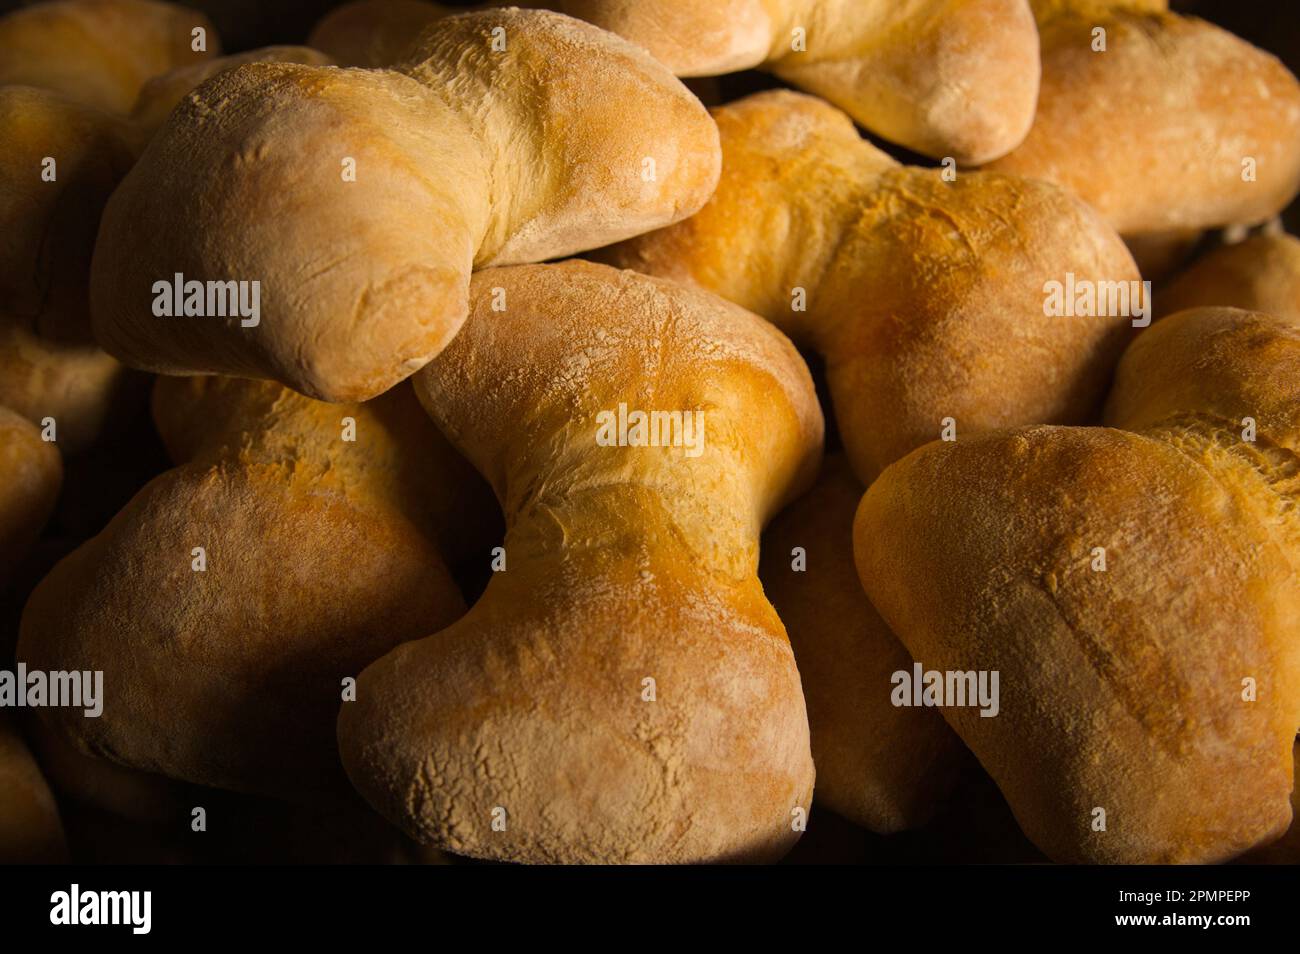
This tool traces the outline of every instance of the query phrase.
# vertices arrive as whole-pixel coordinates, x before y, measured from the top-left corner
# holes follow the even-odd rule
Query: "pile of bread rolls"
[[[1300,861],[1294,790],[1300,707],[1300,244],[1283,217],[1300,189],[1300,83],[1280,58],[1163,0],[577,0],[454,8],[420,0],[296,4],[301,25],[223,9],[232,52],[200,6],[149,0],[50,0],[12,5],[0,27],[0,861],[668,863],[881,860],[1190,863]],[[102,677],[101,711],[25,696],[20,673]]]

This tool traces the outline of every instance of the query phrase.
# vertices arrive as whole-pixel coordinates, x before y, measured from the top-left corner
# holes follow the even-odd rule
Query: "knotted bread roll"
[[[354,402],[382,393],[439,354],[463,322],[471,268],[563,256],[674,222],[696,211],[715,186],[719,160],[716,129],[698,101],[658,63],[629,43],[580,21],[541,11],[506,10],[448,18],[426,32],[400,70],[352,70],[284,64],[250,64],[226,72],[202,85],[176,109],[108,204],[97,244],[92,276],[94,332],[108,351],[132,366],[169,374],[212,372],[276,379],[308,396]],[[240,285],[247,309],[196,306],[180,316],[162,317],[155,284]]]
[[[825,358],[828,382],[846,452],[860,481],[869,482],[890,462],[938,435],[947,416],[961,433],[1032,421],[1081,421],[1100,404],[1111,369],[1130,332],[1127,315],[1046,317],[1048,282],[1135,283],[1138,275],[1120,238],[1081,202],[1051,184],[996,174],[964,173],[949,183],[938,170],[902,166],[860,138],[847,116],[813,97],[779,91],[760,93],[714,111],[723,141],[724,171],[717,193],[699,214],[676,226],[634,239],[600,255],[615,264],[707,288],[759,314]]]
[[[918,152],[972,164],[993,160],[1022,142],[1033,120],[1040,73],[1037,30],[1027,0],[916,0],[902,5],[894,0],[726,0],[708,3],[686,0],[545,0],[524,6],[545,6],[586,20],[642,46],[680,77],[706,77],[759,67],[833,103],[871,131]],[[346,62],[370,66],[388,65],[408,47],[412,33],[455,9],[417,0],[359,0],[336,9],[317,26],[308,42]]]
[[[79,747],[127,766],[205,785],[309,799],[346,791],[335,751],[333,721],[347,679],[397,644],[449,623],[465,611],[462,597],[448,573],[443,554],[472,540],[478,480],[433,428],[405,386],[366,405],[334,406],[311,401],[268,382],[198,378],[158,380],[154,405],[156,422],[177,467],[153,480],[96,536],[58,564],[33,592],[23,616],[17,656],[34,669],[104,671],[104,714],[90,720],[77,710],[47,709],[41,715]]]
[[[803,697],[787,635],[756,577],[760,527],[780,506],[810,484],[820,456],[823,422],[809,373],[790,342],[771,325],[705,292],[588,262],[485,270],[473,279],[471,314],[462,333],[415,381],[421,400],[450,439],[491,482],[506,514],[505,563],[467,615],[449,628],[395,650],[365,669],[355,702],[340,710],[338,743],[349,777],[369,802],[418,840],[474,857],[525,862],[649,863],[771,860],[789,850],[805,821],[814,780]]]
[[[1224,861],[1280,836],[1291,821],[1292,745],[1300,719],[1300,526],[1296,501],[1300,486],[1300,328],[1264,314],[1210,307],[1182,312],[1146,329],[1123,357],[1107,410],[1108,428],[1030,427],[929,444],[888,469],[864,495],[855,523],[856,564],[870,599],[917,660],[931,670],[1000,671],[1000,712],[990,719],[969,708],[944,708],[944,715],[998,783],[1027,835],[1054,860],[1065,862],[1156,863]]]

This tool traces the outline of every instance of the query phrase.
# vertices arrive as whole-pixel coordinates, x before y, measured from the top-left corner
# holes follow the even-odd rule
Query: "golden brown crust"
[[[893,0],[678,0],[554,0],[544,5],[595,24],[642,47],[679,77],[711,77],[759,66],[835,104],[873,132],[916,151],[971,165],[1003,156],[1023,140],[1033,120],[1039,80],[1038,34],[1027,0],[921,0],[902,5]],[[421,0],[359,0],[339,8],[319,24],[308,43],[356,65],[387,66],[398,59],[418,27],[450,15],[455,9]]]
[[[222,72],[247,63],[293,63],[316,66],[332,65],[335,61],[326,54],[306,46],[281,45],[264,47],[236,54],[198,61],[152,77],[143,85],[130,113],[132,137],[138,151],[142,151],[144,146],[164,123],[174,108],[193,90],[205,81]]]
[[[326,406],[261,381],[161,379],[158,385],[159,426],[180,465],[149,483],[101,533],[57,565],[33,593],[23,617],[18,655],[33,668],[104,671],[104,712],[94,720],[72,710],[45,710],[41,715],[82,749],[135,768],[208,785],[298,797],[335,796],[344,790],[331,729],[346,678],[395,645],[454,619],[465,609],[435,544],[437,509],[463,505],[467,498],[449,481],[464,470],[405,388],[361,406]],[[204,569],[196,571],[194,547],[203,547]],[[345,439],[350,418],[355,424],[355,442]]]
[[[810,376],[791,344],[777,330],[723,300],[666,282],[583,262],[486,270],[474,277],[472,315],[452,345],[416,379],[423,402],[445,433],[491,481],[507,515],[506,564],[468,615],[447,630],[401,647],[369,667],[360,680],[358,702],[339,714],[339,748],[351,780],[373,805],[416,838],[471,856],[526,862],[675,862],[773,859],[797,839],[797,809],[808,810],[813,778],[803,700],[788,640],[757,579],[758,531],[768,515],[810,482],[820,453],[822,422]],[[620,403],[648,411],[702,411],[705,431],[698,457],[683,446],[602,446],[596,441],[601,412],[615,413]],[[499,287],[506,310],[491,309]]]
[[[774,34],[772,55],[766,67],[780,77],[837,105],[869,130],[917,152],[937,158],[949,157],[964,165],[985,163],[1008,153],[1023,141],[1032,124],[1039,90],[1040,69],[1037,30],[1025,0],[930,0],[902,5],[892,0],[823,0],[789,3],[785,29]],[[790,50],[790,31],[797,25],[808,30],[808,52]]]
[[[1275,57],[1204,21],[1163,12],[1164,3],[1136,3],[1131,0],[1056,0],[1038,5],[1044,71],[1037,115],[1025,143],[990,168],[1055,181],[1083,197],[1125,236],[1266,221],[1285,207],[1300,187],[1300,83]],[[1095,53],[1093,30],[1105,29],[1106,51]],[[1253,160],[1251,179],[1243,163]]]
[[[854,526],[859,570],[869,596],[912,653],[932,668],[1001,671],[1002,703],[998,718],[982,719],[969,709],[943,712],[996,780],[1028,835],[1056,861],[1146,862],[1222,862],[1281,835],[1289,825],[1293,738],[1300,715],[1300,595],[1296,509],[1300,406],[1295,394],[1300,333],[1279,319],[1221,308],[1182,312],[1151,327],[1133,344],[1120,366],[1107,420],[1141,433],[1104,429],[1026,428],[924,447],[889,469],[864,497]],[[1257,419],[1258,434],[1247,440],[1238,417],[1249,408]],[[1097,808],[1105,809],[1106,829],[1096,829]]]
[[[998,783],[1027,835],[1057,862],[1221,862],[1282,833],[1289,823],[1290,761],[1298,684],[1281,648],[1299,606],[1287,562],[1258,526],[1223,526],[1234,501],[1212,474],[1161,441],[1105,429],[1028,428],[926,446],[890,469],[865,495],[856,525],[862,583],[888,623],[928,669],[1000,671],[1001,712],[986,720],[970,709],[944,709],[944,714]],[[1260,702],[1241,701],[1243,677],[1259,680]],[[1090,566],[1094,546],[1107,548],[1109,569],[1096,573]],[[1106,831],[1093,831],[1096,808],[1105,809]],[[1217,581],[1211,586],[1191,586],[1190,579]]]
[[[130,110],[142,85],[151,77],[220,53],[219,38],[207,16],[181,5],[143,0],[53,0],[12,11],[0,18],[0,83],[42,87],[56,90],[82,103],[124,116]],[[196,29],[205,30],[205,50],[195,51],[192,33]]]
[[[303,47],[271,47],[229,57],[198,60],[184,67],[148,79],[128,119],[79,101],[61,91],[24,85],[0,85],[0,139],[6,146],[0,153],[0,316],[20,322],[43,337],[91,344],[88,287],[92,253],[102,211],[110,194],[131,167],[138,152],[185,94],[211,75],[248,61],[328,63],[323,54]]]
[[[1288,234],[1259,234],[1237,244],[1226,245],[1205,255],[1158,292],[1156,297],[1158,314],[1164,315],[1194,307],[1213,306],[1233,307],[1270,314],[1300,324],[1300,239]]]
[[[901,166],[860,138],[846,115],[814,98],[788,92],[761,93],[714,111],[723,141],[724,173],[717,192],[701,212],[679,225],[632,240],[600,255],[616,264],[708,288],[763,316],[825,357],[831,392],[846,450],[860,479],[870,482],[884,466],[938,434],[948,416],[965,432],[1026,422],[1083,420],[1100,403],[1112,365],[1131,331],[1128,317],[1044,317],[1047,281],[1065,282],[1069,273],[1093,281],[1134,281],[1139,278],[1124,244],[1092,211],[1060,189],[1040,182],[986,173],[962,174],[946,183],[938,171]],[[806,291],[806,312],[793,308],[797,288]]]
[[[778,517],[764,535],[761,575],[766,593],[786,626],[799,668],[808,713],[812,752],[817,774],[815,802],[875,832],[890,833],[917,827],[928,820],[955,782],[961,743],[934,709],[897,707],[891,704],[892,676],[899,671],[912,672],[913,661],[863,593],[854,564],[852,521],[863,490],[842,455],[828,457],[817,485]],[[802,548],[806,568],[794,571],[791,553],[796,546]]]
[[[269,48],[227,58],[161,55],[153,33],[163,21],[174,27],[191,16],[153,3],[79,2],[42,4],[43,15],[0,20],[0,50],[7,40],[27,51],[44,50],[50,72],[22,76],[32,82],[58,78],[94,86],[98,70],[111,70],[113,82],[145,83],[133,114],[127,119],[94,105],[95,95],[20,85],[0,85],[0,210],[0,402],[37,423],[54,418],[59,448],[76,455],[101,442],[144,403],[146,382],[99,348],[92,334],[88,294],[92,254],[104,205],[157,125],[184,94],[205,78],[241,62],[272,60],[326,62],[323,54],[303,48]],[[82,45],[93,37],[115,46],[92,56]],[[145,82],[155,71],[169,68],[173,61],[189,64]],[[21,56],[8,65],[22,73]]]
[[[784,11],[781,3],[765,3],[752,0],[719,0],[710,4],[685,3],[674,0],[649,0],[645,2],[627,2],[623,0],[559,0],[558,8],[626,38],[645,48],[677,75],[691,77],[713,76],[758,67],[768,59]]]
[[[580,21],[540,11],[504,10],[447,18],[421,38],[401,72],[267,64],[244,65],[209,80],[179,106],[108,203],[92,273],[95,333],[109,351],[131,365],[164,373],[217,372],[278,380],[305,394],[328,400],[362,400],[381,393],[439,354],[463,322],[471,267],[558,257],[682,219],[703,204],[719,172],[716,130],[698,101],[644,51]],[[180,273],[189,281],[260,281],[262,316],[257,326],[242,326],[238,317],[154,317],[151,287]],[[506,51],[490,48],[495,28],[505,31]],[[645,110],[635,125],[627,122],[628,101]],[[355,159],[355,181],[348,181],[340,166]]]
[[[923,0],[902,5],[893,0],[742,0],[703,4],[680,0],[565,0],[558,7],[642,45],[680,76],[709,76],[759,66],[835,104],[864,126],[894,142],[935,157],[952,157],[963,164],[984,162],[1005,154],[1022,141],[1032,122],[1039,81],[1038,34],[1026,0]]]
[[[50,416],[57,422],[59,447],[76,455],[99,442],[144,402],[144,382],[96,345],[91,329],[88,289],[94,243],[105,203],[156,128],[184,95],[206,78],[245,62],[328,62],[322,53],[299,47],[273,47],[225,58],[201,59],[146,82],[131,116],[126,120],[51,90],[25,86],[0,86],[0,138],[7,146],[0,153],[0,401],[37,423]]]
[[[1300,581],[1300,522],[1294,518],[1296,495],[1300,488],[1300,325],[1260,313],[1228,308],[1197,308],[1181,312],[1153,326],[1130,347],[1117,369],[1115,384],[1106,407],[1105,423],[1158,437],[1214,469],[1220,482],[1240,489],[1242,517],[1254,519],[1276,539]],[[1295,663],[1300,668],[1300,639],[1293,636]]]
[[[1246,416],[1254,420],[1262,453],[1265,440],[1280,450],[1300,455],[1300,325],[1270,315],[1231,308],[1194,308],[1154,324],[1131,345],[1117,369],[1115,384],[1106,407],[1105,422],[1117,427],[1150,433],[1175,420],[1195,419],[1234,434],[1242,430]]]

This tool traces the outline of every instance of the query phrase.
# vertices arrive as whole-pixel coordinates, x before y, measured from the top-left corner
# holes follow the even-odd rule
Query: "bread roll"
[[[435,635],[403,645],[365,669],[356,701],[339,712],[339,744],[347,773],[368,801],[417,840],[473,857],[522,862],[652,863],[772,860],[796,841],[812,795],[813,773],[803,695],[786,633],[756,577],[760,527],[781,505],[811,483],[820,455],[823,424],[809,372],[788,340],[769,324],[705,292],[576,260],[558,265],[484,270],[473,279],[471,314],[462,333],[416,380],[417,391],[438,425],[492,484],[507,516],[503,566],[465,618]],[[649,432],[612,422],[637,413],[681,414],[675,430]]]
[[[92,272],[94,331],[108,351],[134,367],[170,374],[210,372],[275,379],[310,397],[356,402],[380,394],[420,368],[444,348],[465,318],[468,275],[474,267],[564,256],[679,220],[701,206],[716,183],[719,159],[715,129],[700,103],[644,51],[580,21],[541,11],[507,10],[447,18],[420,39],[401,71],[351,70],[284,64],[249,64],[207,81],[175,111],[110,201],[101,229]],[[246,309],[234,317],[230,305],[180,317],[159,317],[155,283],[172,283],[177,275],[199,283],[242,282]],[[492,49],[496,29],[506,49]],[[643,111],[629,124],[628,110]]]
[[[13,322],[52,341],[92,345],[88,291],[92,253],[104,205],[149,139],[178,102],[205,79],[245,62],[329,62],[322,53],[302,47],[274,47],[222,58],[197,60],[190,65],[153,77],[146,82],[129,117],[118,117],[61,92],[22,85],[0,85],[0,140],[7,146],[0,154],[0,322]]]
[[[111,431],[124,417],[143,404],[143,389],[127,370],[95,345],[90,329],[88,293],[90,262],[101,209],[131,162],[126,122],[52,91],[24,86],[0,86],[0,202],[0,402],[36,424],[53,417],[58,449],[79,454]]]
[[[913,150],[966,163],[986,162],[1006,153],[1022,141],[1032,123],[1039,79],[1038,37],[1027,0],[916,0],[902,5],[894,0],[725,0],[701,4],[692,0],[554,0],[523,5],[544,6],[587,20],[643,47],[680,77],[706,77],[759,67],[832,102],[873,132]],[[408,45],[411,33],[455,9],[419,0],[358,0],[337,9],[317,26],[308,43],[336,56],[342,62],[369,66],[390,65]]]
[[[407,387],[360,406],[331,406],[305,399],[270,383],[201,378],[159,380],[155,394],[155,418],[178,467],[153,480],[94,538],[59,563],[34,591],[22,619],[18,654],[32,669],[104,671],[104,714],[91,720],[75,710],[45,709],[40,715],[82,749],[129,767],[201,784],[300,799],[335,798],[346,791],[334,744],[333,721],[348,679],[396,644],[448,624],[464,611],[463,599],[448,574],[436,540],[453,529],[441,516],[469,511],[477,499],[465,467],[430,425]]]
[[[59,449],[79,455],[115,433],[145,403],[145,383],[98,347],[91,332],[88,291],[92,253],[102,210],[139,150],[176,102],[205,77],[249,60],[298,58],[321,63],[323,54],[300,48],[276,48],[223,59],[200,59],[146,83],[132,117],[124,119],[58,91],[20,85],[0,86],[0,189],[0,402],[37,423],[54,418]],[[81,47],[62,45],[68,31],[87,36],[109,28],[97,18],[113,9],[115,28],[134,37],[148,35],[159,4],[46,3],[59,28],[39,41],[52,44],[48,57],[68,59]],[[135,72],[142,76],[171,62],[126,42],[110,59],[78,61],[66,69],[90,86],[102,70],[104,82],[119,82],[126,68],[118,59],[132,54]],[[24,43],[37,43],[32,22],[13,15],[27,25]]]
[[[815,802],[873,831],[886,834],[917,827],[927,822],[954,784],[962,745],[935,710],[891,705],[894,672],[912,673],[913,661],[863,593],[854,564],[852,533],[853,516],[863,491],[842,455],[828,457],[822,474],[814,489],[784,511],[764,535],[761,575],[766,593],[786,626],[798,665],[808,710],[812,752],[817,774]],[[797,572],[792,566],[792,550],[801,548],[805,566]]]
[[[132,414],[146,404],[148,381],[122,365],[95,346],[54,342],[26,330],[21,323],[0,317],[0,402],[38,426],[48,418],[54,420],[54,447],[73,455],[82,453],[120,430]]]
[[[1168,314],[1194,307],[1211,306],[1228,306],[1267,313],[1300,324],[1300,239],[1288,234],[1258,234],[1236,244],[1226,245],[1207,254],[1159,291],[1156,297],[1159,313]]]
[[[151,77],[220,53],[220,42],[210,21],[201,13],[181,5],[150,0],[50,0],[0,15],[0,83],[48,88],[93,107],[117,114],[128,113],[142,85]],[[201,43],[193,31],[203,30]]]
[[[1300,718],[1300,529],[1295,514],[1295,454],[1300,445],[1300,329],[1276,318],[1228,308],[1180,312],[1145,331],[1124,356],[1107,409],[1108,428],[1026,427],[926,446],[888,469],[863,498],[855,523],[856,559],[866,593],[917,660],[936,670],[1000,671],[1001,705],[997,718],[981,718],[973,708],[944,708],[944,715],[998,783],[1027,835],[1054,860],[1065,862],[1162,863],[1224,861],[1280,836],[1291,821],[1292,745]]]
[[[860,481],[869,482],[889,463],[939,434],[948,416],[964,433],[1023,422],[1082,421],[1100,404],[1111,369],[1131,331],[1129,316],[1045,317],[1047,282],[1065,283],[1071,275],[1094,281],[1135,282],[1139,277],[1120,238],[1087,207],[1055,186],[1010,176],[970,172],[947,182],[938,170],[902,166],[860,138],[847,116],[813,97],[775,90],[714,110],[723,141],[724,173],[717,192],[700,213],[677,226],[634,239],[600,255],[612,263],[707,288],[763,316],[826,360],[827,378],[846,452]]]
[[[292,63],[316,66],[330,65],[334,60],[320,51],[303,46],[271,46],[225,56],[202,60],[155,76],[143,85],[130,113],[132,139],[140,152],[164,123],[173,109],[203,82],[227,70],[250,63]]]
[[[1168,13],[1166,0],[1033,0],[1042,38],[1042,88],[1034,125],[1022,145],[989,168],[1046,179],[1067,187],[1087,201],[1126,237],[1267,221],[1287,205],[1300,188],[1300,83],[1277,58],[1202,20]],[[1105,51],[1094,49],[1100,42],[1104,30]]]
[[[125,122],[55,92],[26,86],[0,86],[0,137],[6,145],[0,152],[0,322],[11,323],[56,341],[92,344],[87,297],[90,265],[100,213],[113,189],[132,163]]]
[[[337,6],[314,26],[307,40],[307,45],[322,51],[341,65],[372,68],[389,67],[403,59],[413,44],[429,24],[458,12],[458,8],[421,0],[356,0]]]
[[[888,0],[734,0],[709,4],[670,0],[629,3],[619,0],[564,0],[559,7],[643,45],[681,76],[713,75],[759,66],[841,108],[866,128],[909,149],[939,158],[951,157],[964,164],[985,162],[1007,153],[1023,140],[1033,120],[1040,70],[1033,18],[1026,0],[924,0],[903,4]]]

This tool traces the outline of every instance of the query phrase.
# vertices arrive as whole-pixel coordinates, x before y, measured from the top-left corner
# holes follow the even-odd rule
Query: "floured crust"
[[[968,431],[1026,422],[1083,420],[1100,402],[1114,362],[1132,330],[1129,316],[1045,317],[1046,284],[1073,275],[1093,281],[1135,282],[1139,277],[1123,242],[1091,210],[1056,186],[1010,176],[966,172],[946,183],[938,171],[901,166],[859,137],[845,114],[811,97],[788,92],[760,93],[714,111],[723,141],[724,173],[717,192],[699,214],[676,226],[640,237],[599,254],[612,263],[708,288],[763,316],[826,358],[829,383],[847,453],[860,480],[871,481],[885,465],[937,435],[946,416]],[[796,289],[804,291],[806,311],[795,310]]]
[[[208,79],[221,72],[248,63],[294,63],[317,66],[333,65],[334,60],[324,53],[306,46],[279,45],[260,48],[226,56],[202,60],[152,77],[142,87],[131,109],[132,134],[139,151],[164,123],[172,111],[189,93]]]
[[[681,76],[711,76],[759,66],[836,105],[873,132],[918,152],[937,157],[952,157],[963,164],[984,162],[1005,154],[1021,142],[1032,124],[1039,79],[1038,34],[1026,0],[926,0],[901,5],[893,0],[740,0],[704,4],[672,0],[566,0],[560,8],[639,43]],[[803,48],[796,49],[796,30]]]
[[[541,11],[500,10],[447,18],[431,28],[399,72],[260,63],[230,69],[204,83],[176,109],[114,195],[105,213],[92,272],[95,334],[109,351],[130,365],[162,373],[214,372],[275,379],[306,395],[332,401],[359,401],[378,395],[420,368],[443,349],[465,319],[467,278],[475,265],[543,259],[593,247],[688,216],[706,200],[719,174],[716,131],[699,101],[644,52],[583,22]],[[180,272],[188,281],[260,281],[263,315],[256,327],[223,317],[155,318],[151,284]],[[633,125],[627,122],[627,96],[644,112]],[[505,52],[490,47],[496,29],[504,30]],[[342,175],[347,159],[355,161],[355,182]]]
[[[679,77],[709,77],[760,67],[832,102],[874,132],[911,149],[937,157],[952,157],[964,164],[985,162],[1003,155],[1021,142],[1032,124],[1039,79],[1038,35],[1027,0],[916,0],[903,5],[893,0],[557,0],[544,5],[594,24],[637,44]],[[321,21],[308,42],[350,64],[386,66],[400,58],[416,28],[448,16],[455,8],[419,0],[359,0],[339,8]]]
[[[456,619],[465,608],[439,551],[440,517],[472,500],[455,485],[464,468],[425,418],[407,387],[366,406],[324,406],[265,382],[171,379],[157,384],[159,426],[179,465],[147,484],[101,533],[65,558],[36,588],[24,613],[17,657],[35,669],[104,671],[104,715],[86,720],[78,710],[48,709],[42,717],[82,749],[134,768],[205,785],[297,798],[340,798],[347,791],[336,757],[331,723],[343,694],[342,681],[394,646]],[[205,570],[194,570],[194,547],[202,547]],[[355,443],[343,440],[348,417],[355,423]]]
[[[781,25],[787,4],[762,2],[758,0],[726,0],[705,4],[658,0],[635,2],[619,0],[562,0],[556,7],[573,16],[579,17],[626,38],[647,50],[677,75],[691,77],[712,76],[758,67],[767,61],[772,48],[774,34]]]
[[[1294,513],[1300,498],[1300,326],[1270,315],[1226,308],[1198,308],[1179,313],[1157,324],[1133,344],[1119,366],[1106,411],[1106,422],[1161,438],[1214,470],[1220,481],[1240,488],[1244,508],[1277,541],[1300,581],[1300,522]],[[1300,634],[1295,634],[1292,650],[1300,674]],[[1296,698],[1297,719],[1300,723],[1300,698]]]
[[[757,579],[758,531],[768,515],[811,480],[820,450],[822,422],[811,380],[791,344],[771,326],[712,295],[585,262],[486,270],[475,276],[471,317],[453,345],[416,379],[424,404],[446,434],[491,481],[507,515],[506,566],[463,620],[430,638],[405,645],[365,670],[357,703],[340,712],[339,746],[351,780],[371,803],[415,837],[470,856],[525,862],[676,862],[763,860],[781,856],[797,837],[797,810],[809,808],[813,777],[802,694],[788,640]],[[706,432],[700,456],[689,457],[685,447],[601,446],[596,440],[599,414],[622,404],[649,410],[701,410]],[[505,291],[505,311],[491,310],[495,288]]]
[[[1038,7],[1043,54],[1043,81],[1036,120],[1025,142],[991,168],[1053,181],[1080,195],[1126,236],[1262,222],[1275,216],[1300,190],[1300,84],[1275,57],[1202,20],[1162,12],[1163,3],[1056,1]],[[1093,29],[1106,29],[1106,52],[1093,52]],[[1253,160],[1254,178],[1247,178],[1245,160]]]
[[[923,447],[886,471],[863,499],[855,524],[858,567],[868,595],[913,654],[943,669],[1000,670],[1001,714],[990,720],[962,708],[943,712],[999,784],[1027,835],[1057,861],[1156,863],[1225,861],[1282,835],[1291,821],[1292,744],[1300,717],[1300,589],[1296,557],[1300,534],[1295,517],[1297,414],[1294,365],[1300,346],[1294,327],[1266,316],[1221,309],[1183,312],[1153,326],[1130,348],[1120,368],[1107,419],[1139,433],[1097,428],[1023,428]],[[1259,417],[1256,439],[1245,441],[1239,416],[1248,407]],[[1106,569],[1097,570],[1097,548],[1105,549]],[[1105,830],[1096,828],[1098,807],[1105,810]]]

